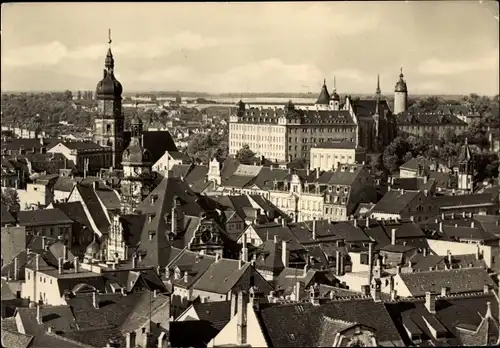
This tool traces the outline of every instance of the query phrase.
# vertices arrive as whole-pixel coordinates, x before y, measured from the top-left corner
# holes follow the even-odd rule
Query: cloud
[[[89,60],[102,59],[107,49],[107,45],[103,44],[90,45],[71,49],[58,41],[48,43],[18,48],[10,51],[4,52],[4,62],[5,66],[15,67],[26,66],[55,65],[60,63],[65,60]],[[170,53],[176,51],[191,51],[213,46],[221,43],[221,41],[190,32],[182,32],[175,35],[167,37],[155,37],[138,42],[121,42],[113,43],[112,48],[114,55],[134,59],[155,59],[167,56]]]
[[[421,63],[418,68],[419,73],[429,75],[448,75],[461,74],[473,71],[498,71],[499,59],[499,54],[498,50],[493,50],[493,51],[475,60],[465,60],[445,61],[437,59],[430,59]]]
[[[323,78],[327,78],[330,87],[333,88],[333,76],[336,76],[337,82],[343,86],[350,85],[363,80],[361,71],[353,69],[347,69],[337,70],[326,75],[314,65],[305,63],[292,64],[286,63],[277,58],[270,58],[233,67],[221,73],[205,73],[183,65],[172,66],[165,69],[152,69],[135,76],[129,75],[125,76],[134,86],[144,86],[145,89],[152,88],[168,89],[174,87],[178,89],[199,90],[223,92],[239,91],[256,92],[262,92],[266,91],[273,92],[286,92],[309,91],[315,94],[320,90]]]

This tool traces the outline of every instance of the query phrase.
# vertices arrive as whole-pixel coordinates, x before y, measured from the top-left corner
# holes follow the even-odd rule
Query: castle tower
[[[396,115],[401,113],[407,111],[408,103],[408,94],[407,85],[404,79],[404,76],[401,67],[401,72],[399,76],[399,80],[396,84],[395,86],[394,105],[394,114]]]
[[[336,79],[334,75],[334,86],[333,91],[330,97],[330,109],[333,110],[337,111],[340,110],[340,96],[337,94],[336,89]]]
[[[327,110],[329,109],[330,101],[330,95],[327,88],[326,83],[326,79],[324,79],[324,83],[321,90],[318,98],[315,104],[315,107],[319,110]]]
[[[150,152],[143,147],[142,140],[143,124],[136,112],[135,116],[131,123],[131,140],[129,146],[123,152],[122,160],[121,164],[123,168],[124,177],[121,181],[122,209],[125,213],[131,213],[150,192],[152,176],[152,160]]]
[[[111,51],[111,30],[109,33],[109,46],[105,61],[105,67],[102,80],[97,84],[96,91],[96,98],[98,106],[98,114],[95,120],[94,129],[94,141],[99,144],[105,146],[110,146],[112,149],[112,154],[111,165],[115,168],[119,167],[123,150],[124,142],[124,118],[122,112],[122,86],[118,80],[114,77],[114,58]]]
[[[458,185],[458,189],[460,190],[473,191],[473,184],[474,170],[472,154],[466,137],[465,143],[462,149],[459,159]]]

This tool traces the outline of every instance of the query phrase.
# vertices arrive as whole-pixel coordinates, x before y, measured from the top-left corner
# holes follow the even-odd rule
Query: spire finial
[[[333,77],[334,91],[336,91],[336,77],[335,76]]]
[[[108,29],[108,43],[110,47],[112,42],[111,35],[111,29]]]
[[[404,74],[403,76],[403,66],[401,66],[400,69],[400,78],[403,78]]]
[[[379,95],[381,94],[380,83],[380,76],[381,75],[377,74],[377,81],[376,94]]]
[[[326,78],[324,78],[324,85],[326,85]]]

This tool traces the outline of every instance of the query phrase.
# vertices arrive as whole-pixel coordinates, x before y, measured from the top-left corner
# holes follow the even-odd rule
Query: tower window
[[[108,124],[106,127],[106,131],[108,134],[111,130],[111,125]]]

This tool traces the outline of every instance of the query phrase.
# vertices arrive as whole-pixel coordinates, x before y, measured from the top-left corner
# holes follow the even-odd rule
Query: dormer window
[[[336,192],[339,193],[340,191],[340,186],[336,186]]]

